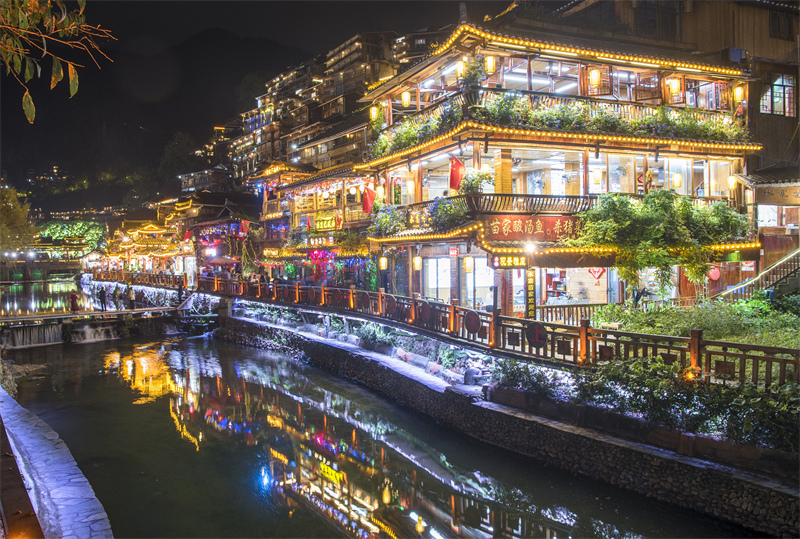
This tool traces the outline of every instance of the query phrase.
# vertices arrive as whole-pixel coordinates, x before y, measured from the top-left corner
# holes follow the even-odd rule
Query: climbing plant
[[[639,204],[630,197],[613,194],[600,195],[595,206],[579,215],[583,222],[582,232],[578,238],[566,241],[568,245],[579,247],[612,247],[616,252],[615,267],[623,279],[636,284],[640,273],[647,268],[655,268],[655,281],[663,290],[671,284],[675,264],[682,266],[691,282],[700,283],[705,277],[715,254],[710,245],[743,237],[748,231],[747,218],[720,201],[709,208],[697,208],[685,197],[681,197],[670,189],[649,192]]]

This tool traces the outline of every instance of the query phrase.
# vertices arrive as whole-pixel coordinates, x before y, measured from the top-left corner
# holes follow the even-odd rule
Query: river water
[[[49,424],[66,443],[107,512],[115,537],[416,537],[453,537],[747,537],[743,529],[542,465],[527,459],[480,443],[442,427],[372,393],[285,355],[204,339],[126,340],[53,346],[12,351],[11,356],[17,363],[50,363],[49,367],[19,382],[18,401]]]

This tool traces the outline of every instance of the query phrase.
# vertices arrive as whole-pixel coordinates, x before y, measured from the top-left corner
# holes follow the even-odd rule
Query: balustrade
[[[197,291],[273,302],[288,305],[308,305],[407,325],[421,331],[450,338],[487,351],[497,350],[524,360],[547,360],[568,365],[588,367],[613,359],[650,358],[659,356],[668,364],[677,363],[702,381],[718,383],[740,383],[748,381],[766,386],[800,382],[800,350],[794,349],[704,340],[701,331],[695,329],[690,337],[651,335],[590,327],[590,318],[598,304],[541,307],[537,309],[537,320],[520,319],[416,297],[412,298],[379,292],[321,286],[303,286],[299,284],[259,283],[204,277],[197,279]],[[95,278],[103,280],[125,280],[125,273],[95,271]],[[170,286],[173,280],[163,279],[164,286]]]

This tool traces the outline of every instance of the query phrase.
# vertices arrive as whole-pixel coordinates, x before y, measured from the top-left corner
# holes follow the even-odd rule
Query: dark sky
[[[22,89],[12,77],[0,74],[0,97],[2,104],[0,147],[0,168],[18,185],[27,170],[47,168],[49,162],[67,166],[71,157],[82,162],[81,166],[73,165],[73,174],[86,169],[86,162],[101,162],[91,156],[104,156],[107,160],[126,153],[122,167],[157,166],[161,150],[175,131],[188,131],[200,141],[211,135],[213,128],[246,109],[235,110],[234,88],[241,82],[242,69],[240,64],[234,76],[226,72],[238,58],[219,60],[227,51],[200,49],[211,44],[191,39],[205,30],[220,28],[244,38],[262,38],[294,48],[295,59],[272,56],[268,52],[251,60],[255,69],[283,70],[307,56],[329,51],[359,32],[394,31],[401,34],[426,28],[434,30],[459,21],[458,1],[379,1],[358,2],[194,0],[190,1],[90,0],[85,7],[87,23],[109,29],[117,40],[100,46],[114,62],[99,57],[100,69],[90,64],[80,69],[79,92],[70,100],[66,80],[51,91],[49,87],[49,60],[45,62],[42,78],[29,83],[37,111],[35,124],[28,125],[21,108]],[[469,19],[477,23],[487,14],[495,15],[510,5],[508,0],[466,2]],[[192,64],[169,65],[177,47],[183,46],[184,59],[188,42],[201,58]],[[183,99],[176,100],[179,81],[174,79],[182,71]],[[222,81],[230,88],[224,93],[219,90]],[[198,105],[204,94],[208,101]],[[144,139],[144,131],[154,135]]]
[[[265,37],[277,42],[305,49],[312,53],[326,52],[359,32],[392,30],[401,34],[427,27],[433,29],[457,22],[459,13],[459,1],[387,1],[377,0],[357,2],[323,1],[279,1],[259,0],[245,1],[193,0],[164,2],[160,1],[105,0],[88,2],[87,15],[90,21],[108,27],[121,40],[137,37],[154,37],[169,43],[177,43],[205,28],[224,27],[245,37]],[[482,21],[485,14],[495,15],[510,5],[510,0],[466,1],[468,15],[472,21]]]

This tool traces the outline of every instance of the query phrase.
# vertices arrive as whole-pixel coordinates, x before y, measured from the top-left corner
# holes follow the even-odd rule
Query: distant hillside
[[[267,71],[274,75],[310,57],[309,53],[265,39],[242,38],[226,30],[212,29],[196,34],[180,44],[152,54],[145,41],[111,42],[104,48],[115,63],[104,63],[102,69],[88,67],[80,71],[80,88],[74,98],[68,100],[62,87],[50,92],[45,81],[34,81],[32,89],[37,108],[36,123],[31,126],[25,120],[20,107],[22,91],[9,80],[4,78],[2,108],[3,171],[8,171],[11,180],[22,179],[27,169],[58,162],[76,177],[93,178],[100,170],[127,171],[156,169],[165,145],[175,131],[189,132],[198,142],[206,141],[215,127],[238,115],[236,89],[246,74],[257,71]]]

